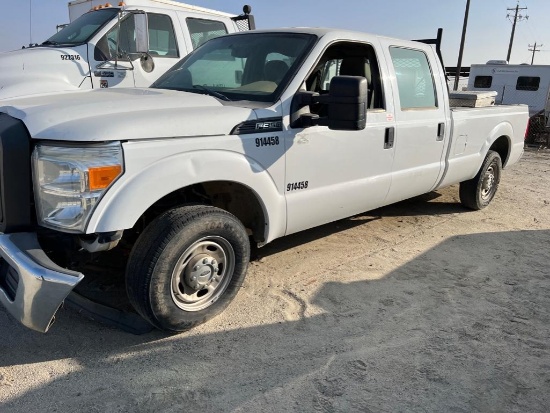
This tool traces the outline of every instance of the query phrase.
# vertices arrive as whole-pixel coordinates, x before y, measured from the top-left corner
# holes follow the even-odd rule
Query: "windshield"
[[[57,33],[41,44],[46,45],[75,45],[88,42],[91,37],[108,22],[119,13],[119,9],[115,8],[110,8],[86,13],[81,16]]]
[[[275,101],[291,79],[316,40],[316,36],[307,34],[283,33],[250,33],[216,38],[209,41],[181,61],[154,83],[152,87],[212,95],[225,100],[245,100],[265,102]]]

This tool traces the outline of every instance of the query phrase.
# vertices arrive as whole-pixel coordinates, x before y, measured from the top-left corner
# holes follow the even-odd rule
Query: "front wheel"
[[[502,168],[502,162],[499,154],[494,151],[489,151],[478,173],[473,179],[466,181],[460,183],[459,193],[461,202],[465,207],[475,210],[480,210],[488,206],[496,194],[500,180]]]
[[[250,246],[246,229],[236,217],[221,209],[203,205],[181,207],[169,211],[156,218],[145,230],[135,244],[129,259],[126,274],[127,292],[130,300],[140,315],[161,330],[178,332],[183,331],[214,317],[226,308],[237,293],[244,280],[249,260]]]

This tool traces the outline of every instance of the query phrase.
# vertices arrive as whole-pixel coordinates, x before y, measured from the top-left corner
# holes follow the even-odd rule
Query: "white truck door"
[[[107,33],[100,37],[98,41],[90,43],[88,52],[89,57],[93,89],[103,88],[120,87],[135,87],[134,70],[136,65],[139,65],[139,61],[131,62],[125,51],[130,50],[131,44],[135,38],[135,28],[132,16],[128,16],[121,21],[120,30],[118,24],[111,28]]]
[[[428,192],[434,188],[443,171],[444,153],[449,133],[446,116],[448,106],[439,72],[435,77],[432,69],[434,53],[430,61],[425,51],[401,47],[389,46],[385,50],[389,64],[393,66],[396,75],[392,79],[393,87],[395,91],[396,107],[395,155],[391,188],[386,203],[395,202]]]
[[[341,42],[329,47],[305,83],[306,89],[322,93],[327,92],[332,77],[338,75],[366,76],[369,86],[369,106],[366,129],[357,131],[335,131],[321,125],[303,129],[289,129],[286,136],[286,177],[285,188],[287,203],[287,234],[295,232],[373,209],[383,204],[390,187],[394,148],[392,142],[395,124],[393,115],[391,88],[383,87],[376,57],[371,45]],[[318,116],[324,115],[320,106]],[[316,109],[312,107],[311,111],[315,113]]]
[[[149,44],[149,51],[152,61],[137,60],[134,64],[135,87],[148,87],[190,51],[186,46],[183,33],[184,28],[181,27],[176,15],[176,12],[168,10],[162,10],[162,12],[156,13],[147,12],[148,22]]]

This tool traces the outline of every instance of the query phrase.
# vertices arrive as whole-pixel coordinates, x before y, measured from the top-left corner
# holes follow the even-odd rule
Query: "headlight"
[[[35,147],[33,154],[33,179],[38,218],[41,225],[70,232],[83,232],[96,204],[108,188],[123,172],[124,167],[123,162],[122,148],[119,142],[83,147],[63,147],[40,144]]]

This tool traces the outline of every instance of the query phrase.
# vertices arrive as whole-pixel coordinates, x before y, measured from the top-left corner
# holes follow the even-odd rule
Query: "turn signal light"
[[[107,166],[95,167],[89,168],[89,185],[91,191],[103,189],[107,188],[121,173],[122,169],[121,165],[113,165]]]

